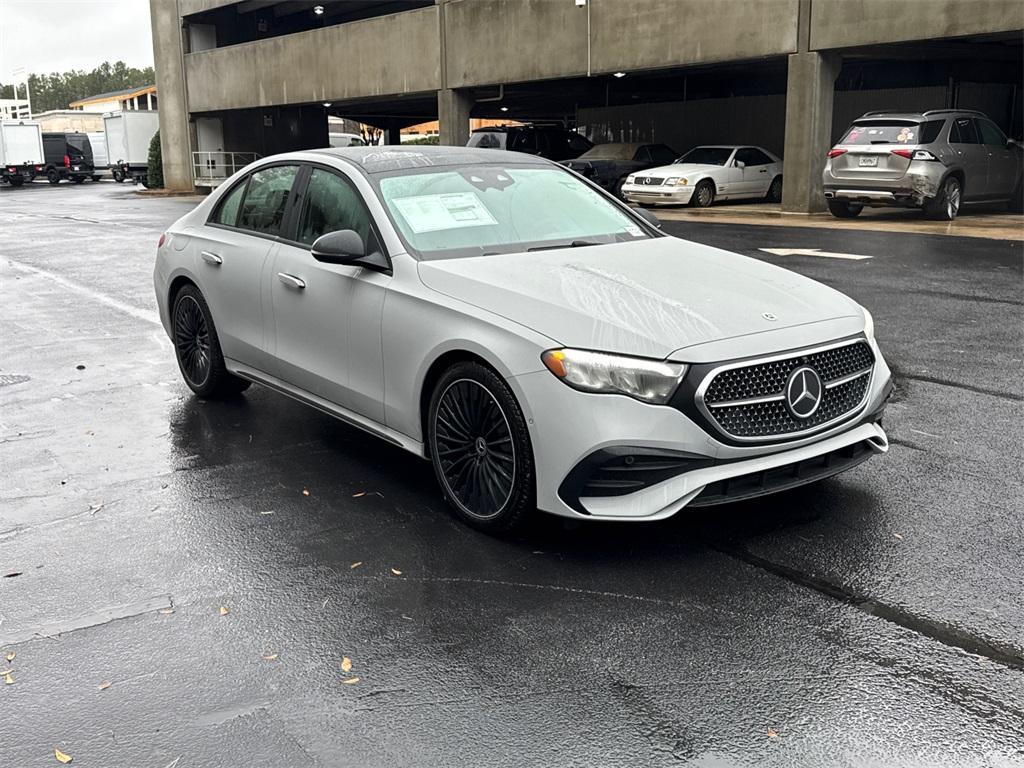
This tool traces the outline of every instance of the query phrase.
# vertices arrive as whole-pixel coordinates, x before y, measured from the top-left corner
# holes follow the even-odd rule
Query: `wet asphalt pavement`
[[[1022,438],[1022,275],[1020,242],[938,236],[671,222],[674,234],[772,260],[846,291],[873,311],[880,343],[898,377],[886,420],[893,449],[837,479],[761,501],[686,513],[658,525],[570,525],[545,517],[511,542],[487,538],[448,515],[427,463],[257,386],[232,403],[202,403],[183,386],[155,311],[150,274],[157,237],[193,200],[141,198],[125,186],[107,183],[0,189],[0,668],[1,767],[56,766],[55,746],[84,768],[376,766],[1024,766],[1024,442]],[[811,248],[873,256],[861,261],[760,254],[760,248]]]

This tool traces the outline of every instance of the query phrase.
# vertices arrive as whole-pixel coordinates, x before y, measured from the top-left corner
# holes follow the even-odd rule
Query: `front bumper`
[[[622,188],[623,197],[630,202],[646,205],[683,205],[689,203],[693,193],[693,185],[677,186],[624,184]]]
[[[656,520],[671,517],[689,504],[721,503],[770,493],[833,475],[888,449],[888,442],[879,420],[891,387],[891,374],[873,341],[876,364],[864,405],[850,419],[818,435],[765,445],[728,445],[715,437],[675,407],[646,404],[625,396],[587,394],[568,388],[545,370],[514,377],[510,382],[525,410],[535,455],[538,509],[577,519]],[[663,456],[664,461],[650,466],[663,475],[649,476],[641,489],[615,495],[585,495],[586,477],[597,455]]]

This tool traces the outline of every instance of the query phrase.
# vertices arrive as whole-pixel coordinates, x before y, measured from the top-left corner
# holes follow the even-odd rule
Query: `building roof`
[[[137,95],[142,95],[156,92],[156,85],[154,84],[93,95],[71,102],[69,107],[91,103],[107,101],[124,98],[131,98]]]

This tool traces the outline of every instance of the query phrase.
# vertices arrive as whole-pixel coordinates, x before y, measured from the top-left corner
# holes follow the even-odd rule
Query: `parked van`
[[[83,183],[88,177],[96,181],[100,178],[95,172],[92,148],[88,136],[84,133],[47,132],[42,134],[44,153],[44,165],[43,172],[50,184],[57,184],[62,180],[70,180],[76,183]]]

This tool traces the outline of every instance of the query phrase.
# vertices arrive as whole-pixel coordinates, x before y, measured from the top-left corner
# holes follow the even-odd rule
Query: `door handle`
[[[281,272],[283,273],[278,273],[279,280],[287,286],[297,290],[303,290],[306,286],[305,282],[301,279],[293,275]]]
[[[766,173],[767,173],[767,169],[762,169],[758,172],[763,174]]]
[[[207,251],[202,251],[201,256],[204,261],[212,265],[216,266],[220,266],[223,260],[220,256],[214,253]]]

